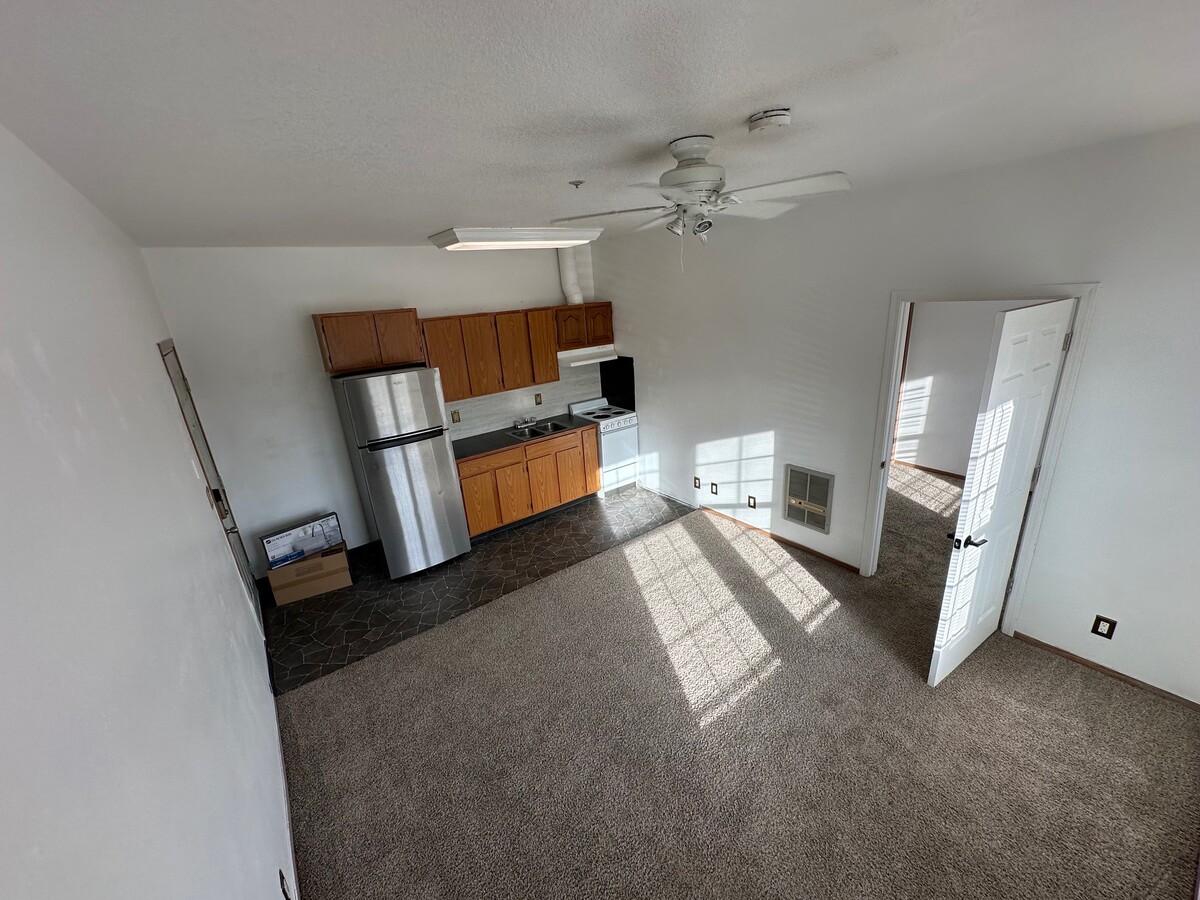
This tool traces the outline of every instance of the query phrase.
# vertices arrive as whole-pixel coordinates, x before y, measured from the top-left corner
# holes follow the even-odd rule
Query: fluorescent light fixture
[[[453,251],[472,250],[537,249],[552,249],[572,247],[588,243],[598,238],[603,228],[540,227],[536,228],[508,227],[473,228],[454,227],[428,237],[430,241],[439,248]]]

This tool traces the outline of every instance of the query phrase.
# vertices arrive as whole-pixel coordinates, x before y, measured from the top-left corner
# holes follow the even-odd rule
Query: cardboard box
[[[351,586],[353,582],[350,576],[345,543],[270,570],[267,576],[277,605],[287,604],[339,588]]]
[[[343,541],[339,520],[336,513],[329,513],[319,518],[261,538],[268,563],[268,567],[272,569],[306,557],[335,546]]]

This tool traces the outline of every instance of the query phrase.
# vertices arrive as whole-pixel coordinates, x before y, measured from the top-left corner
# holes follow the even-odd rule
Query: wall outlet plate
[[[1112,639],[1117,624],[1116,620],[1097,615],[1094,620],[1091,633],[1110,640]]]
[[[718,495],[718,486],[715,482],[710,484],[710,493],[714,495]]]
[[[693,482],[694,488],[699,489],[701,486],[701,481],[698,476],[694,476]]]
[[[751,495],[748,498],[748,507],[751,509],[757,509],[757,502],[755,497]]]
[[[542,405],[543,400],[542,399],[542,393],[535,393],[534,398],[535,405]]]
[[[452,423],[461,423],[461,415],[459,410],[451,410],[451,419]]]

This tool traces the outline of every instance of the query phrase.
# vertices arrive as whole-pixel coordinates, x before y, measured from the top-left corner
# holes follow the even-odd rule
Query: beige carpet
[[[1074,898],[1190,898],[1200,843],[1200,714],[1011,639],[996,636],[935,691],[924,685],[958,486],[916,473],[892,482],[880,576],[870,580],[778,545],[704,512],[693,514],[283,696],[279,701],[303,900],[390,898]]]

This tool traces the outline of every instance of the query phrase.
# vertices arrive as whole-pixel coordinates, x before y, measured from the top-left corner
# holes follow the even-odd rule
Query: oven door
[[[638,475],[638,426],[628,427],[599,434],[600,463],[602,472],[601,483],[601,494],[627,484],[636,483]]]

